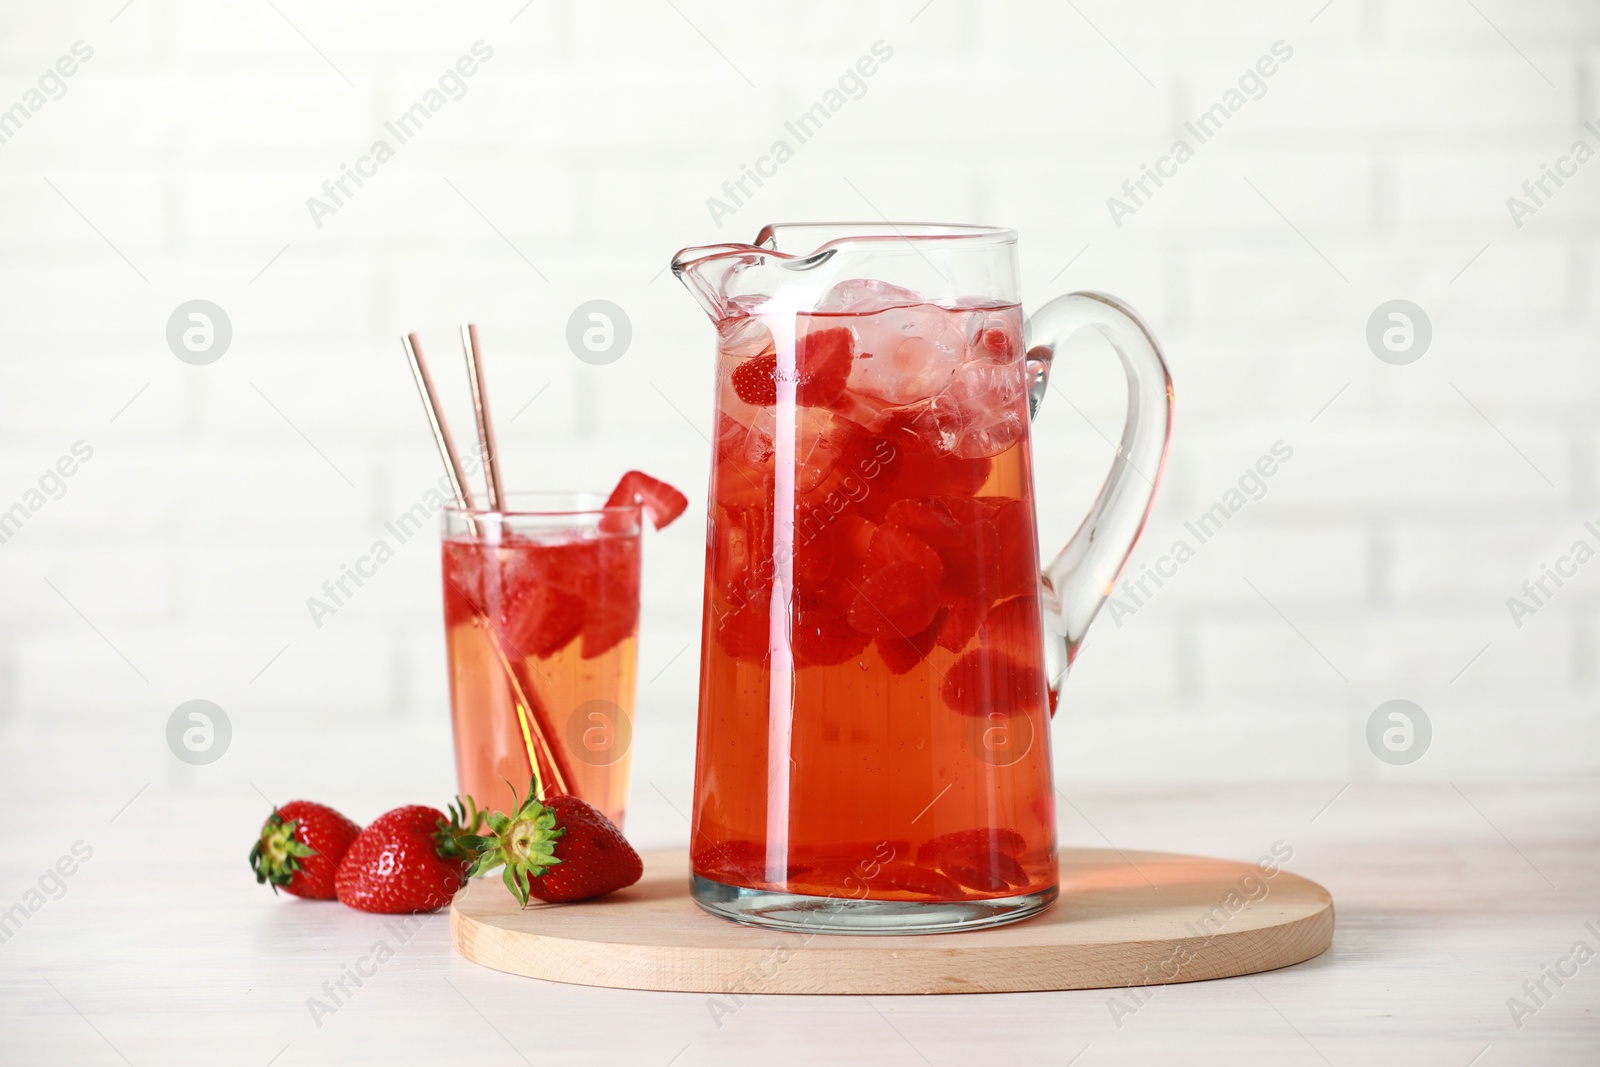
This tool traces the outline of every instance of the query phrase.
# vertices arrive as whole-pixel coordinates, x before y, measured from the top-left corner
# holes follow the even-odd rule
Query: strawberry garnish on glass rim
[[[670,485],[634,469],[624,474],[606,502],[605,507],[640,505],[657,530],[664,528],[682,514],[688,505],[688,497]]]

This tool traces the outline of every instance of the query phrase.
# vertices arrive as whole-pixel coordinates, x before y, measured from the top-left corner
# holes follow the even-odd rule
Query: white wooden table
[[[781,1063],[843,1065],[1255,1063],[1477,1067],[1600,1063],[1600,955],[1557,984],[1543,975],[1581,940],[1600,951],[1600,782],[1344,784],[1069,791],[1060,811],[1066,843],[1177,850],[1253,859],[1281,839],[1295,850],[1287,868],[1324,883],[1336,898],[1338,925],[1332,950],[1307,964],[1250,978],[1143,990],[947,997],[756,997],[715,1009],[706,995],[631,992],[547,984],[477,968],[454,955],[443,915],[402,924],[338,907],[277,898],[251,880],[244,858],[263,803],[249,790],[204,798],[152,786],[117,815],[128,798],[75,791],[48,817],[36,797],[8,796],[0,859],[0,908],[39,903],[0,943],[0,1064],[205,1064],[420,1063],[681,1065]],[[642,846],[679,844],[687,835],[663,794],[682,804],[688,789],[637,785],[630,831]],[[81,840],[93,855],[59,883],[44,875]],[[345,806],[365,819],[402,798],[377,795]],[[368,975],[335,1005],[331,990],[348,967]],[[1515,996],[1535,1009],[1516,1024],[1507,1003]],[[1523,987],[1542,980],[1548,993],[1535,1002]],[[336,1007],[314,1020],[310,997]]]

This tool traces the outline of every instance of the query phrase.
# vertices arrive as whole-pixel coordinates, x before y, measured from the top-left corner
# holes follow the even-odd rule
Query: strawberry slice
[[[715,639],[719,647],[732,658],[765,666],[770,662],[769,635],[769,622],[770,602],[764,597],[752,600],[740,607],[723,614],[715,624]]]
[[[984,619],[985,608],[982,603],[967,597],[956,597],[949,604],[937,637],[937,645],[950,651],[960,653],[972,641]]]
[[[588,603],[586,620],[583,627],[582,658],[587,660],[600,656],[636,633],[639,613],[640,559],[638,539],[633,537],[606,537],[599,540],[596,594]]]
[[[854,355],[854,338],[850,328],[841,326],[809,332],[800,338],[796,354],[797,369],[800,377],[797,393],[798,403],[808,406],[825,406],[833,403],[844,391]]]
[[[997,546],[987,557],[986,577],[991,586],[993,595],[1008,596],[1028,594],[1038,590],[1039,571],[1033,518],[1027,503],[1019,499],[1009,499],[1000,503],[994,517]]]
[[[607,508],[635,504],[641,505],[657,530],[664,528],[684,512],[688,503],[687,496],[668,484],[636,470],[630,470],[623,475],[605,504]]]
[[[954,496],[934,496],[896,500],[887,510],[886,520],[909,530],[939,551],[956,550],[970,552],[974,545],[974,529],[991,520],[995,509],[989,499]]]
[[[875,640],[880,657],[893,675],[903,675],[922,662],[935,645],[945,617],[946,609],[940,608],[931,623],[924,631],[910,637],[880,636]]]
[[[1036,657],[1021,661],[981,645],[960,657],[947,673],[941,695],[948,706],[963,714],[978,717],[994,714],[1023,715],[1046,708],[1047,704],[1044,674]]]
[[[922,866],[936,866],[941,856],[947,853],[955,854],[973,851],[1003,853],[1014,857],[1022,855],[1026,848],[1026,840],[1020,832],[1008,827],[983,827],[950,832],[935,837],[923,843],[917,850],[917,863]]]
[[[874,573],[893,563],[900,562],[914,564],[925,572],[930,583],[937,585],[943,577],[944,565],[938,553],[923,540],[908,530],[891,522],[879,527],[873,535],[865,560],[866,572]]]
[[[1023,661],[1037,660],[1043,645],[1041,605],[1037,596],[1027,595],[1003,601],[990,609],[980,631],[980,638],[985,647]]]
[[[835,402],[844,391],[854,355],[854,339],[849,327],[835,327],[811,332],[799,338],[795,354],[797,381],[796,400],[801,406],[824,407]],[[732,371],[731,384],[739,399],[752,406],[769,407],[776,405],[779,368],[776,353],[764,353],[744,360]]]
[[[891,890],[941,900],[961,900],[967,895],[954,880],[936,871],[907,864],[889,864],[881,866],[876,875],[865,879],[869,887],[869,897],[876,897],[881,890]]]
[[[844,663],[859,656],[872,639],[850,626],[844,618],[801,608],[793,629],[792,644],[795,660],[799,665],[831,666]]]
[[[695,873],[714,881],[732,885],[751,886],[768,884],[766,877],[766,850],[764,844],[744,839],[736,839],[702,846],[692,854],[692,867]],[[808,872],[812,869],[804,864],[790,862],[785,864],[785,879],[792,879]]]
[[[547,658],[564,648],[584,627],[586,611],[584,600],[549,585],[525,585],[515,591],[506,606],[504,633],[513,650],[525,657]]]
[[[750,405],[764,407],[775,405],[777,396],[776,383],[777,359],[776,354],[763,354],[746,359],[735,368],[731,377],[732,386],[739,399]]]
[[[866,577],[847,615],[851,626],[874,637],[903,637],[921,632],[932,622],[939,608],[937,587],[919,565],[905,562],[893,562]]]

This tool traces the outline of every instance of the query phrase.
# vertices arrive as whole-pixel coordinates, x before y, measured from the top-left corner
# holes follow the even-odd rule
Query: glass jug
[[[1171,382],[1155,340],[1130,308],[1100,293],[1059,296],[1023,321],[1013,230],[979,226],[880,223],[768,225],[753,243],[684,248],[671,263],[717,329],[716,424],[710,491],[692,852],[692,896],[708,912],[753,925],[831,933],[907,933],[964,929],[1020,920],[1047,907],[1058,893],[1049,724],[1068,665],[1143,528],[1164,461],[1171,427]],[[1041,574],[1035,526],[1029,423],[1044,396],[1055,348],[1081,328],[1096,328],[1117,350],[1128,377],[1128,411],[1121,444],[1104,487],[1078,532]]]

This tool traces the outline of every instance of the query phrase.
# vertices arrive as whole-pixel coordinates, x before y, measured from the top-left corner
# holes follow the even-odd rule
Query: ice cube
[[[774,338],[768,327],[761,319],[753,317],[734,317],[722,320],[718,324],[720,336],[719,345],[725,359],[740,360],[775,350]]]
[[[814,310],[818,313],[827,314],[847,313],[856,314],[879,311],[888,308],[920,304],[924,299],[913,291],[881,280],[857,278],[839,282],[826,292]]]
[[[896,405],[913,404],[937,395],[949,387],[966,354],[965,338],[953,323],[951,313],[932,305],[920,304],[913,307],[890,309],[856,320],[857,354],[848,384],[849,390]]]
[[[1014,309],[1008,312],[973,313],[968,317],[967,332],[970,358],[999,363],[1010,363],[1016,359],[1021,349],[1021,331],[1017,313]]]
[[[844,416],[830,410],[815,408],[800,408],[797,413],[797,437],[795,455],[796,490],[805,494],[817,488],[831,473],[841,457],[863,431],[859,426]]]
[[[970,459],[998,456],[1011,447],[1027,432],[1027,412],[1023,365],[1019,362],[1005,365],[975,360],[960,367],[948,389],[928,403],[926,416],[919,421],[922,428],[932,427],[939,451]]]

